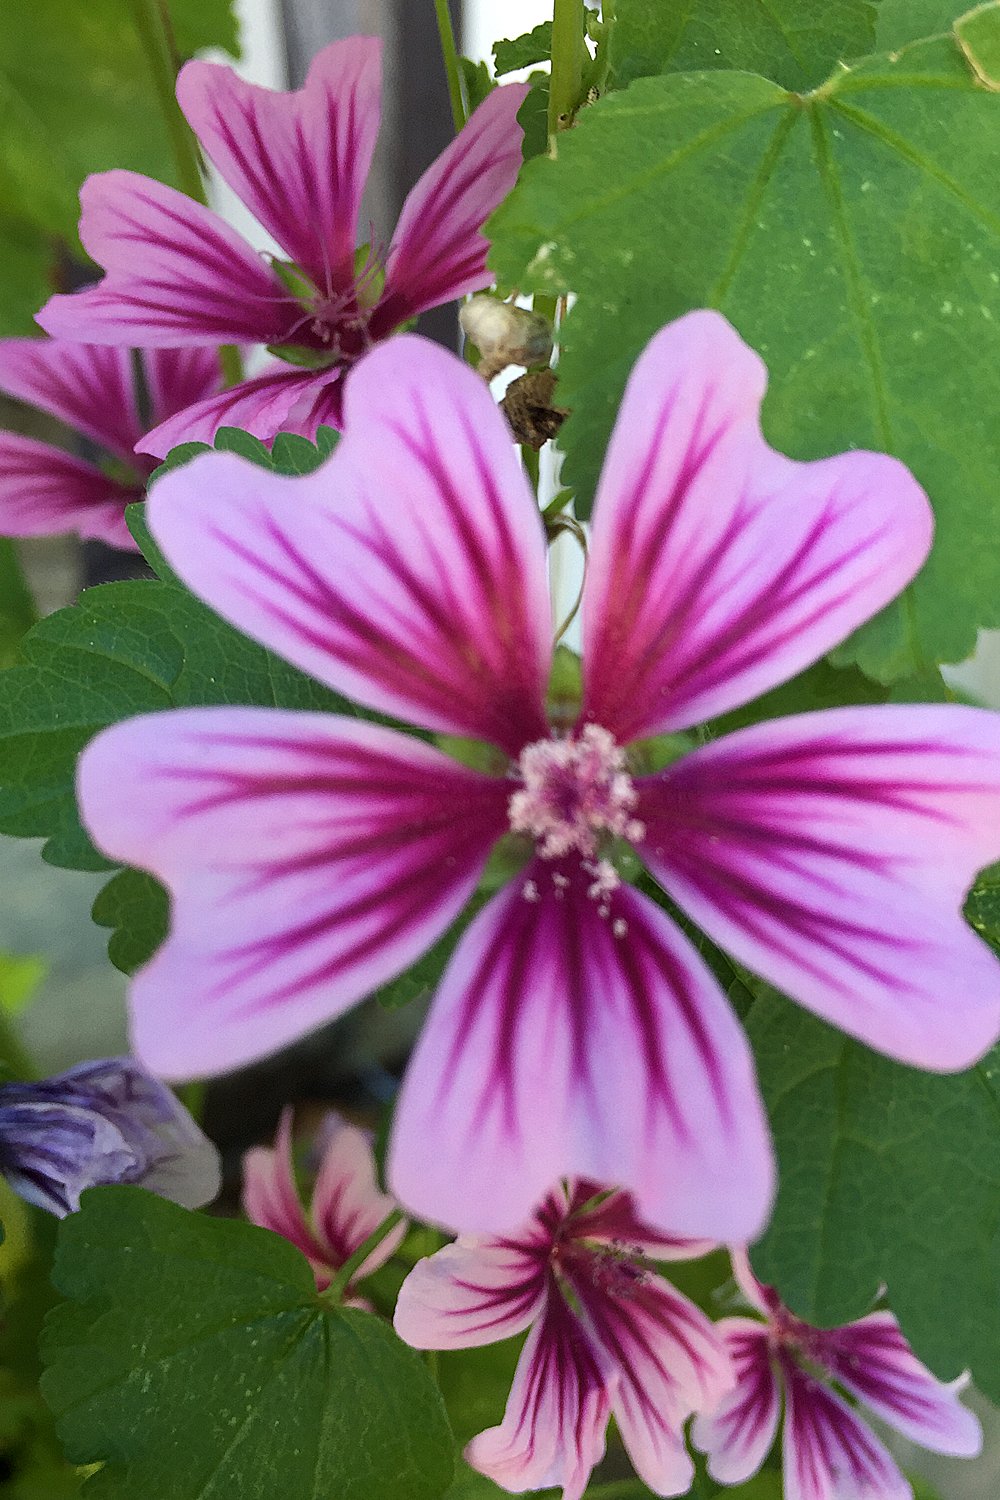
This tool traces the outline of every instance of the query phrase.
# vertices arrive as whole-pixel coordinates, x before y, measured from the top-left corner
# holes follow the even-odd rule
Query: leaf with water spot
[[[577,126],[560,141],[559,157],[528,163],[514,192],[489,223],[493,264],[503,282],[531,291],[578,294],[564,327],[559,395],[573,413],[561,432],[566,477],[587,510],[628,370],[649,338],[664,323],[696,306],[718,306],[766,359],[771,378],[763,425],[772,444],[798,458],[815,458],[853,446],[889,450],[908,462],[929,493],[938,518],[934,554],[914,586],[841,649],[837,658],[884,682],[918,675],[932,662],[959,660],[972,649],[977,627],[1000,624],[1000,426],[994,418],[1000,403],[1000,98],[978,84],[952,35],[841,70],[817,92],[802,98],[750,73],[712,72],[646,78],[582,111]]]

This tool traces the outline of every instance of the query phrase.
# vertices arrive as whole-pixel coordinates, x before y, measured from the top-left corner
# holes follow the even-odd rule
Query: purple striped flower
[[[217,392],[222,380],[217,354],[211,348],[190,350],[109,348],[60,340],[0,338],[0,392],[29,404],[67,424],[99,449],[103,467],[39,440],[0,430],[0,536],[24,537],[75,532],[125,550],[137,550],[123,518],[126,505],[143,499],[146,481],[157,463],[133,451],[151,422],[160,423]],[[141,391],[136,384],[135,360],[141,361]]]
[[[92,175],[81,190],[80,241],[107,274],[95,288],[50,298],[37,320],[51,334],[105,344],[188,347],[259,343],[284,356],[260,374],[163,420],[143,440],[143,450],[162,456],[178,442],[212,439],[220,425],[234,425],[269,440],[283,427],[312,437],[321,423],[340,424],[340,375],[360,354],[420,313],[490,284],[482,225],[514,185],[521,161],[522,132],[515,118],[528,86],[512,84],[493,91],[409,193],[387,253],[372,245],[357,249],[358,216],[380,122],[381,44],[376,38],[356,37],[331,44],[316,55],[302,90],[281,94],[243,81],[229,67],[192,60],[178,75],[177,99],[209,159],[290,259],[268,261],[210,209],[154,180],[121,170]]]
[[[79,1208],[81,1192],[90,1187],[125,1183],[138,1185],[192,1209],[215,1198],[221,1185],[219,1154],[172,1092],[127,1056],[84,1063],[51,1078],[31,1083],[10,1083],[0,1086],[0,1172],[21,1197],[61,1217]]]
[[[318,1166],[307,1212],[296,1186],[292,1154],[292,1109],[283,1112],[273,1148],[256,1147],[245,1154],[243,1174],[243,1209],[249,1220],[286,1238],[310,1260],[319,1290],[328,1286],[333,1277],[396,1206],[393,1199],[378,1189],[371,1141],[367,1133],[349,1124],[333,1111],[328,1113],[314,1143]],[[351,1284],[371,1274],[391,1256],[406,1235],[407,1225],[402,1222],[387,1235],[357,1270]]]
[[[271,475],[227,454],[209,454],[161,479],[148,503],[152,530],[174,569],[217,612],[291,662],[371,709],[494,747],[475,770],[425,741],[348,716],[218,707],[144,717],[110,728],[82,756],[79,789],[86,825],[109,856],[154,872],[173,892],[171,936],[132,986],[133,1036],[141,1057],[169,1077],[225,1070],[264,1054],[328,1020],[412,964],[460,915],[499,840],[517,873],[469,925],[450,960],[403,1086],[389,1158],[392,1192],[417,1215],[475,1233],[505,1233],[563,1175],[617,1183],[633,1193],[643,1217],[681,1234],[744,1244],[767,1219],[774,1178],[770,1142],[747,1041],[708,965],[659,903],[627,880],[626,839],[665,891],[738,960],[870,1045],[927,1068],[963,1068],[992,1043],[1000,1026],[1000,966],[960,914],[971,876],[1000,851],[1000,718],[983,710],[935,705],[839,708],[758,725],[707,742],[662,769],[640,775],[642,742],[719,716],[799,672],[891,599],[919,568],[930,545],[930,507],[907,470],[890,457],[858,452],[801,465],[772,452],[758,429],[766,371],[721,316],[696,312],[658,333],[639,361],[624,398],[597,496],[583,606],[583,702],[577,717],[546,709],[553,634],[544,532],[509,433],[484,384],[456,358],[411,335],[387,342],[360,363],[347,385],[345,436],[325,467],[300,480]]]
[[[760,1468],[774,1442],[784,1397],[783,1462],[785,1500],[912,1500],[912,1490],[886,1448],[844,1396],[844,1392],[916,1444],[936,1452],[972,1458],[980,1451],[982,1436],[978,1418],[957,1400],[966,1382],[940,1383],[914,1355],[891,1313],[878,1310],[851,1324],[819,1330],[794,1317],[772,1290],[755,1280],[745,1253],[732,1257],[738,1283],[750,1305],[765,1318],[727,1318],[715,1326],[727,1345],[736,1371],[736,1386],[713,1412],[696,1417],[692,1432],[694,1444],[708,1455],[709,1474],[721,1484],[741,1484]]]
[[[503,1239],[462,1238],[416,1265],[400,1289],[394,1320],[399,1336],[418,1349],[456,1349],[490,1344],[532,1329],[521,1353],[502,1424],[474,1437],[464,1455],[472,1466],[508,1490],[519,1491],[562,1486],[565,1500],[578,1500],[603,1453],[608,1419],[613,1415],[631,1460],[644,1482],[659,1496],[688,1494],[694,1472],[683,1438],[683,1425],[692,1412],[711,1410],[733,1385],[732,1365],[711,1321],[657,1272],[653,1262],[700,1257],[715,1246],[666,1236],[640,1221],[626,1193],[603,1193],[596,1183],[578,1181],[551,1191],[526,1225]]]

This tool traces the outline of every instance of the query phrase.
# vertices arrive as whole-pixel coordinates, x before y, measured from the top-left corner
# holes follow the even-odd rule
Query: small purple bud
[[[170,1090],[128,1057],[88,1061],[56,1076],[34,1083],[10,1083],[0,1086],[0,1172],[21,1197],[61,1217],[78,1209],[81,1191],[92,1186],[122,1183],[139,1185],[191,1209],[211,1201],[220,1189],[220,1161],[218,1152]]]

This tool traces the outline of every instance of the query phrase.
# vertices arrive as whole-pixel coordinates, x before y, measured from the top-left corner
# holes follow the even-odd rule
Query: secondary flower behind
[[[0,431],[0,535],[22,537],[74,532],[126,550],[136,550],[123,516],[126,505],[144,498],[145,483],[157,463],[133,451],[150,424],[162,422],[218,391],[222,374],[215,349],[186,350],[109,348],[60,340],[11,338],[0,340],[0,391],[59,419],[97,447],[105,467],[23,434]],[[141,389],[137,388],[135,361],[141,366]]]
[[[917,571],[930,546],[930,507],[910,473],[890,457],[858,452],[801,465],[772,452],[759,432],[765,368],[720,316],[696,312],[661,331],[641,356],[625,394],[597,496],[583,607],[583,701],[575,724],[550,724],[546,707],[553,637],[544,530],[506,427],[483,383],[455,357],[411,335],[388,341],[358,365],[346,387],[345,435],[326,466],[304,479],[284,479],[217,452],[163,477],[148,502],[152,532],[174,569],[219,614],[340,694],[428,730],[494,745],[497,774],[475,771],[422,740],[352,716],[224,707],[158,714],[111,727],[83,753],[78,789],[87,826],[108,855],[154,872],[173,893],[171,936],[132,985],[133,1036],[141,1057],[170,1077],[224,1070],[271,1051],[334,1016],[411,964],[450,927],[474,891],[497,841],[522,850],[522,869],[474,918],[451,957],[402,1089],[389,1156],[392,1192],[419,1216],[478,1233],[511,1229],[562,1175],[616,1183],[632,1192],[643,1218],[679,1234],[742,1243],[758,1234],[770,1207],[774,1165],[748,1043],[712,971],[660,903],[628,881],[620,841],[628,839],[665,892],[742,963],[868,1044],[919,1066],[959,1069],[984,1052],[1000,1030],[1000,965],[960,916],[972,875],[999,853],[1000,722],[985,710],[933,705],[842,708],[764,723],[712,740],[653,774],[637,775],[629,744],[709,721],[798,673],[888,602]]]
[[[36,1082],[12,1082],[0,1086],[0,1172],[23,1198],[61,1217],[80,1208],[80,1194],[89,1187],[123,1183],[139,1185],[192,1209],[213,1200],[220,1189],[220,1155],[168,1087],[149,1075],[128,1056],[83,1063],[62,1074]]]
[[[296,1246],[311,1262],[319,1289],[323,1289],[397,1205],[377,1187],[372,1146],[366,1133],[330,1111],[317,1135],[315,1150],[318,1166],[307,1212],[296,1188],[292,1154],[292,1109],[284,1110],[273,1148],[256,1147],[244,1157],[243,1209],[250,1220],[283,1236]],[[389,1258],[407,1233],[405,1222],[393,1229],[357,1270],[351,1284],[372,1273]]]
[[[551,1191],[526,1225],[502,1239],[463,1238],[416,1265],[401,1288],[393,1321],[399,1336],[417,1348],[454,1349],[493,1343],[532,1329],[522,1351],[502,1424],[475,1437],[465,1452],[470,1464],[507,1489],[517,1491],[562,1486],[565,1500],[579,1500],[604,1452],[606,1427],[612,1414],[638,1474],[657,1495],[687,1494],[694,1471],[684,1442],[683,1427],[691,1413],[712,1409],[732,1386],[734,1375],[725,1347],[705,1315],[658,1273],[652,1262],[699,1257],[715,1246],[667,1237],[640,1221],[627,1193],[603,1193],[598,1184],[580,1181]]]
[[[942,1384],[915,1357],[891,1313],[880,1310],[847,1325],[821,1330],[801,1322],[782,1304],[774,1291],[755,1280],[745,1253],[733,1256],[737,1281],[751,1307],[765,1318],[726,1318],[716,1325],[734,1362],[737,1384],[713,1413],[697,1416],[691,1433],[696,1446],[708,1454],[709,1474],[721,1484],[741,1484],[759,1470],[775,1439],[784,1397],[783,1464],[785,1500],[912,1500],[912,1489],[886,1448],[836,1386],[916,1444],[935,1452],[972,1458],[981,1450],[982,1435],[978,1419],[957,1400],[964,1383]]]
[[[515,118],[528,86],[508,85],[493,91],[409,193],[388,251],[357,245],[358,219],[380,121],[381,43],[375,38],[355,37],[331,44],[316,55],[302,90],[282,94],[245,82],[229,67],[195,60],[178,75],[177,99],[205,152],[226,181],[291,259],[269,263],[215,213],[172,188],[127,170],[91,175],[81,191],[80,241],[107,274],[98,286],[50,299],[37,318],[50,334],[108,344],[189,347],[258,342],[284,357],[261,373],[156,425],[141,446],[159,457],[184,440],[211,440],[220,425],[235,425],[268,440],[284,427],[311,437],[323,422],[339,426],[342,372],[368,348],[423,311],[490,284],[482,225],[514,185],[521,162],[522,131]]]

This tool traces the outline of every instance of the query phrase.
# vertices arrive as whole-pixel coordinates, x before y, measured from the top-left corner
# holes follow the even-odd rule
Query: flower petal
[[[221,342],[281,343],[293,337],[292,329],[302,320],[302,310],[271,269],[219,215],[172,188],[130,171],[115,170],[90,176],[81,189],[80,237],[88,253],[107,273],[98,286],[50,298],[35,320],[49,333],[62,338],[135,346],[215,345]]]
[[[351,286],[358,214],[380,123],[381,43],[377,38],[358,36],[332,43],[316,54],[301,90],[279,93],[242,80],[231,67],[199,61],[187,62],[177,80],[177,97],[185,116],[211,160],[248,208],[322,291],[329,293]]]
[[[252,709],[205,708],[139,717],[99,734],[80,759],[79,792],[84,818],[95,841],[112,857],[154,873],[173,893],[171,932],[165,945],[133,982],[131,998],[136,1050],[165,1077],[207,1076],[267,1054],[335,1016],[406,967],[444,932],[472,893],[492,843],[505,826],[505,785],[460,766],[419,741],[371,724],[318,714]]]
[[[729,1318],[718,1322],[715,1330],[723,1339],[733,1364],[735,1384],[714,1409],[696,1416],[691,1431],[693,1446],[708,1455],[708,1472],[719,1484],[732,1485],[743,1483],[759,1470],[774,1442],[781,1406],[779,1387],[769,1358],[767,1325],[745,1318]]]
[[[481,231],[486,220],[513,188],[521,165],[523,132],[516,118],[529,86],[515,83],[494,89],[475,111],[459,134],[416,183],[404,202],[388,258],[384,290],[371,324],[374,335],[381,336],[423,311],[489,285],[493,278],[485,263],[490,244]]]
[[[95,466],[38,440],[7,432],[0,432],[0,535],[11,537],[45,536],[74,532],[82,537],[99,539],[123,550],[137,550],[123,518],[126,504],[141,498],[140,490],[128,488],[107,477]]]
[[[524,743],[549,733],[543,705],[551,652],[545,545],[538,512],[504,425],[483,382],[457,358],[416,337],[401,336],[376,349],[357,365],[345,385],[345,435],[326,464],[305,478],[281,479],[224,454],[205,455],[157,482],[149,501],[150,526],[159,544],[184,581],[224,617],[317,678],[371,707],[437,730],[493,740],[516,756]]]
[[[564,1500],[581,1500],[591,1473],[604,1454],[609,1407],[607,1372],[602,1369],[601,1357],[562,1298],[553,1291],[521,1354],[502,1423],[476,1436],[464,1451],[469,1464],[505,1489],[516,1491],[562,1486]]]
[[[600,1185],[585,1179],[575,1181],[571,1211],[574,1237],[602,1243],[625,1245],[657,1261],[698,1259],[718,1249],[716,1241],[709,1239],[691,1239],[668,1234],[646,1223],[638,1216],[631,1195],[620,1190],[612,1193],[596,1206],[581,1212],[585,1204],[602,1191]]]
[[[545,1294],[548,1240],[532,1243],[529,1235],[502,1240],[463,1237],[415,1265],[400,1289],[393,1321],[397,1334],[413,1347],[438,1350],[474,1347],[501,1341],[522,1332],[539,1314]]]
[[[295,369],[276,360],[258,375],[222,390],[177,411],[145,434],[136,445],[138,450],[162,458],[175,446],[189,442],[213,443],[218,430],[224,426],[238,427],[268,442],[281,430],[295,431],[312,438],[318,423],[298,421],[294,414],[299,404],[305,402],[309,410],[315,405],[317,396],[339,381],[340,370],[330,369],[320,371]]]
[[[136,403],[131,350],[36,338],[0,339],[0,390],[54,416],[126,462],[133,462],[132,449],[142,429]]]
[[[578,867],[536,860],[495,898],[465,933],[447,970],[405,1078],[390,1146],[389,1181],[398,1198],[418,1215],[470,1232],[505,1232],[521,1222],[552,1181],[567,1174],[620,1183],[633,1192],[643,1218],[678,1235],[726,1239],[756,1236],[770,1208],[774,1168],[747,1042],[710,972],[677,927],[649,900],[627,885],[612,892],[604,917],[588,893],[590,877]]]
[[[885,455],[857,452],[802,465],[771,451],[760,434],[759,409],[767,376],[761,361],[718,314],[697,311],[668,326],[648,344],[629,380],[598,490],[583,607],[585,682],[583,716],[604,725],[621,742],[692,725],[752,699],[816,660],[895,596],[917,571],[929,551],[933,518],[925,496],[905,467]]]
[[[150,421],[158,423],[187,409],[218,391],[222,381],[222,372],[217,351],[213,348],[187,347],[183,348],[157,348],[143,351],[142,362],[150,399]],[[139,441],[135,446],[141,448]]]
[[[689,1493],[694,1469],[684,1441],[683,1426],[692,1412],[713,1409],[734,1383],[731,1361],[709,1318],[653,1271],[631,1266],[620,1283],[615,1280],[616,1269],[623,1271],[621,1263],[610,1262],[605,1281],[586,1274],[575,1276],[570,1261],[566,1269],[586,1319],[618,1374],[612,1407],[625,1447],[638,1474],[657,1495],[680,1495]]]
[[[322,1154],[311,1202],[311,1219],[327,1250],[327,1260],[333,1266],[342,1266],[375,1230],[396,1206],[392,1198],[378,1189],[371,1141],[367,1134],[332,1112],[326,1118],[320,1144]],[[370,1275],[395,1252],[407,1232],[406,1222],[400,1222],[360,1265],[354,1276],[355,1281]]]
[[[971,1457],[981,1452],[982,1430],[978,1418],[958,1400],[958,1393],[967,1383],[966,1379],[947,1384],[937,1380],[915,1356],[891,1312],[879,1310],[851,1324],[823,1331],[819,1357],[840,1384],[906,1437],[925,1448],[956,1456]]]
[[[322,1278],[324,1283],[329,1281],[328,1269],[332,1263],[326,1246],[322,1245],[309,1225],[294,1179],[292,1152],[293,1110],[289,1105],[282,1112],[273,1148],[255,1146],[245,1153],[243,1159],[242,1210],[251,1222],[278,1234],[296,1246],[310,1261],[318,1272],[325,1272]]]
[[[924,1068],[944,1070],[968,1067],[994,1042],[1000,1029],[1000,965],[963,920],[960,909],[975,873],[1000,853],[1000,716],[963,706],[891,706],[832,709],[754,726],[696,750],[656,776],[640,780],[636,816],[647,826],[641,856],[668,892],[705,931],[746,965],[832,1023],[889,1055]]]
[[[784,1500],[912,1500],[912,1489],[886,1448],[859,1416],[835,1393],[799,1369],[790,1359],[781,1362],[785,1379],[785,1417],[783,1441]]]

